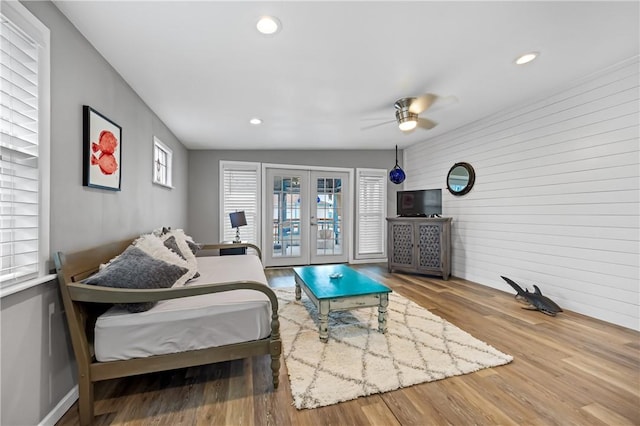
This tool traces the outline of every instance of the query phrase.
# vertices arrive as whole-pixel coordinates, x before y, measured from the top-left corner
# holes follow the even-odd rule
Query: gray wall
[[[51,30],[51,216],[50,251],[74,251],[106,242],[130,237],[164,224],[186,228],[187,212],[187,151],[176,138],[115,71],[53,5],[48,2],[22,2],[25,6]],[[1,299],[1,374],[2,380],[0,425],[25,425],[39,423],[75,385],[75,368],[55,281]],[[122,126],[122,191],[116,192],[82,187],[82,106],[86,103]],[[154,134],[174,150],[174,190],[152,185],[152,147]]]
[[[391,169],[395,163],[395,150],[285,150],[237,151],[228,150],[212,151],[189,151],[189,191],[188,232],[198,240],[207,243],[213,243],[220,240],[218,223],[219,217],[219,160],[256,162],[278,164],[334,167],[353,168],[370,168]],[[395,192],[401,187],[388,182],[388,215],[395,215]]]

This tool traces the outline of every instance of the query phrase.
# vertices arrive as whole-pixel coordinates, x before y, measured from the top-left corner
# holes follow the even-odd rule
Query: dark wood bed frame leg
[[[271,358],[271,365],[273,384],[274,390],[278,389],[279,383],[280,356],[278,351],[278,355],[276,355],[272,353]]]
[[[280,325],[277,311],[278,307],[277,299],[272,299],[271,302],[275,309],[272,313],[271,330],[271,340],[270,344],[271,366],[274,390],[278,389],[279,381],[280,357],[282,350],[282,343],[280,338],[279,329]]]
[[[79,409],[80,423],[83,426],[92,424],[94,417],[94,385],[90,380],[89,375],[83,374],[78,378],[79,384],[79,400],[78,405]]]

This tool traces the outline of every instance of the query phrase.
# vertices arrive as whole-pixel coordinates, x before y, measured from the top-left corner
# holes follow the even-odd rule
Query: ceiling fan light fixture
[[[399,129],[402,131],[409,131],[415,129],[417,125],[417,121],[408,119],[399,123]]]
[[[276,33],[280,30],[281,26],[279,21],[277,18],[270,16],[263,16],[257,21],[256,27],[261,34],[268,35],[272,35]]]
[[[529,63],[535,59],[539,56],[539,52],[529,52],[518,57],[514,62],[518,65],[523,65]]]
[[[398,124],[399,129],[404,132],[412,130],[416,128],[418,115],[410,112],[406,109],[396,109],[396,117]]]

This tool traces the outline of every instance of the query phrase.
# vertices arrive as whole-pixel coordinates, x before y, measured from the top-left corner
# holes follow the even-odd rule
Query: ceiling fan
[[[397,123],[400,130],[404,132],[410,132],[416,128],[420,128],[429,130],[435,127],[437,123],[429,119],[419,117],[420,114],[430,108],[440,97],[430,93],[415,97],[407,97],[399,99],[394,103],[396,119],[361,128],[364,130],[395,122]]]

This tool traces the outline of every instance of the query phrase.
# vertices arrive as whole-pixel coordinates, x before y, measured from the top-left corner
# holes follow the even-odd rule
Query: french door
[[[349,211],[349,174],[345,172],[326,170],[283,169],[267,167],[265,175],[265,218],[264,228],[265,241],[263,252],[264,266],[282,266],[348,262]]]

